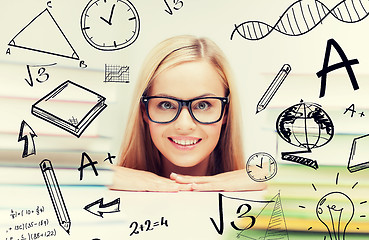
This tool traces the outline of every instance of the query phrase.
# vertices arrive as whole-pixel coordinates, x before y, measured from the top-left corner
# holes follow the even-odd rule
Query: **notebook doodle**
[[[107,106],[105,103],[105,97],[102,96],[84,87],[74,83],[68,80],[56,88],[51,92],[36,102],[32,107],[32,114],[62,129],[71,133],[77,137],[80,137],[85,130],[92,122]],[[74,101],[81,101],[85,103],[83,108],[79,109],[75,107]]]

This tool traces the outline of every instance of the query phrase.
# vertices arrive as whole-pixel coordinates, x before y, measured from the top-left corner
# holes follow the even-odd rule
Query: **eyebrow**
[[[216,94],[210,93],[206,93],[195,97],[193,98],[198,98],[212,96],[217,96]],[[163,93],[159,93],[161,94],[155,94],[155,96],[164,97],[178,98],[175,96]]]

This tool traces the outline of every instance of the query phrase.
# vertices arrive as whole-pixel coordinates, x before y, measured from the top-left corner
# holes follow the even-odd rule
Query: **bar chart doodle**
[[[50,198],[56,214],[60,226],[69,234],[70,234],[71,221],[60,189],[54,170],[51,161],[47,159],[45,159],[39,164],[45,183],[45,184],[48,190]]]
[[[236,32],[243,38],[249,40],[259,40],[264,38],[270,34],[274,30],[288,36],[299,36],[309,32],[319,25],[327,16],[331,15],[338,20],[345,23],[355,23],[362,20],[368,16],[369,8],[369,2],[360,0],[345,0],[341,1],[331,9],[318,0],[298,0],[289,6],[282,14],[274,26],[268,24],[257,20],[255,21],[247,21],[235,26],[230,38],[232,40]]]
[[[129,66],[110,65],[105,64],[105,78],[104,82],[116,82],[129,83]]]
[[[262,97],[259,101],[257,105],[257,107],[256,114],[265,109],[285,79],[290,72],[291,70],[291,66],[288,64],[284,64],[266,91]]]

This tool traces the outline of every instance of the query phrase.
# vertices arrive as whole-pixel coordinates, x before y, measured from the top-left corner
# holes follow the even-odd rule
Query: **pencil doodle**
[[[30,79],[25,78],[26,82],[32,87],[33,87],[33,80],[31,68],[37,68],[37,74],[34,75],[37,75],[36,80],[37,82],[42,83],[48,80],[49,80],[50,76],[48,72],[46,72],[46,68],[45,67],[53,66],[57,64],[58,63],[51,63],[53,64],[37,65],[27,65],[28,78]]]
[[[21,123],[20,129],[18,137],[18,142],[23,141],[24,141],[24,146],[23,150],[22,157],[23,158],[27,157],[31,155],[36,155],[36,150],[34,141],[34,137],[37,137],[37,135],[31,127],[23,120]]]
[[[104,82],[116,82],[129,83],[129,66],[123,66],[113,65],[109,65],[105,64],[105,78]]]
[[[248,229],[244,229],[238,233],[237,238],[244,237],[248,239],[254,240],[259,239],[271,239],[288,240],[289,238],[286,222],[284,215],[280,193],[278,193],[270,200],[271,202],[266,204],[259,213],[256,217],[256,222],[259,216],[265,211],[266,212],[269,205],[274,203],[271,210],[271,213],[267,227],[265,228],[265,232],[264,236],[254,236],[244,230]]]
[[[47,8],[29,22],[21,31],[17,33],[15,37],[9,42],[8,46],[16,47],[28,50],[54,55],[59,57],[63,57],[76,60],[80,60],[78,55],[69,41],[48,9]],[[34,39],[31,43],[30,39]]]
[[[103,218],[103,215],[107,213],[111,213],[120,212],[120,198],[116,198],[116,199],[108,203],[103,204],[104,199],[102,198],[99,199],[87,205],[83,208],[87,211],[93,214],[102,218]]]
[[[250,178],[255,181],[260,182],[262,182],[267,181],[271,179],[276,175],[277,171],[277,163],[273,157],[270,154],[262,152],[258,152],[251,155],[248,160],[246,164],[246,171]]]
[[[32,105],[32,109],[31,110],[32,114],[72,134],[77,137],[80,137],[85,130],[92,122],[107,106],[105,103],[105,98],[97,93],[68,80],[63,83]],[[75,102],[79,101],[84,103],[82,108],[75,108]],[[61,102],[63,106],[60,106]]]
[[[133,230],[130,234],[129,236],[131,236],[135,234],[139,234],[140,232],[147,231],[151,231],[155,229],[155,227],[161,226],[165,226],[168,227],[168,220],[167,220],[163,217],[161,217],[160,224],[159,226],[159,221],[153,222],[153,225],[152,222],[153,221],[149,220],[149,219],[144,222],[144,224],[139,224],[139,223],[135,221],[130,224],[129,228],[133,228]]]
[[[127,0],[90,0],[84,9],[81,16],[81,27],[82,33],[86,41],[93,47],[99,50],[106,51],[112,51],[122,49],[127,47],[134,43],[138,37],[140,29],[140,19],[137,11],[132,3]]]
[[[51,201],[53,206],[60,226],[69,234],[70,234],[71,221],[69,216],[68,211],[63,198],[57,179],[52,165],[51,161],[47,159],[42,160],[39,165],[45,182],[45,184],[48,190]]]
[[[351,173],[368,168],[369,166],[369,162],[368,155],[366,149],[368,148],[369,140],[369,134],[367,134],[353,139],[348,163],[347,168]]]
[[[277,119],[276,124],[277,133],[281,138],[290,144],[307,150],[292,152],[282,152],[282,159],[298,163],[317,169],[318,165],[317,161],[291,154],[296,153],[310,153],[311,149],[321,147],[328,143],[333,138],[334,132],[334,127],[332,121],[326,112],[322,109],[320,105],[313,103],[306,103],[301,100],[299,104],[293,105],[282,112]]]
[[[354,90],[358,90],[359,86],[355,75],[351,65],[357,64],[359,63],[358,59],[353,59],[349,60],[343,50],[337,42],[333,39],[329,39],[327,42],[323,65],[322,69],[316,73],[317,77],[321,78],[321,84],[320,93],[319,97],[323,97],[325,94],[327,78],[328,73],[344,67],[345,68],[351,82],[352,86]],[[332,46],[334,47],[340,57],[342,61],[342,62],[329,65],[328,66],[329,62]]]
[[[254,225],[258,223],[256,220],[259,214],[250,213],[253,209],[252,204],[263,204],[267,205],[274,202],[274,200],[267,201],[263,200],[251,200],[245,199],[226,196],[220,193],[218,195],[218,204],[219,220],[219,224],[217,224],[216,219],[209,217],[215,229],[219,235],[223,234],[225,227],[225,218],[223,208],[224,208],[223,199],[228,199],[242,202],[242,204],[238,206],[236,214],[240,214],[236,218],[241,218],[243,222],[242,226],[246,226],[244,227],[239,226],[239,222],[231,221],[230,224],[232,228],[238,231],[242,231],[241,233],[247,229],[251,229]]]
[[[260,21],[247,21],[240,24],[239,25],[235,24],[230,39],[232,40],[236,32],[243,38],[249,40],[259,40],[264,38],[270,34],[274,30],[288,36],[299,36],[309,32],[319,25],[327,16],[331,15],[341,22],[348,23],[356,23],[362,20],[368,16],[369,8],[369,4],[367,1],[359,0],[343,0],[330,9],[319,0],[298,0],[289,6],[280,16],[280,17],[274,26],[268,24]]]
[[[268,88],[259,101],[257,105],[257,107],[256,114],[265,109],[279,88],[291,70],[291,66],[288,64],[284,64],[274,79],[271,83]]]

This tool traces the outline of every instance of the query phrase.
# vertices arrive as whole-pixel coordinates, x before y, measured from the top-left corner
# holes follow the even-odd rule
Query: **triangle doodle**
[[[274,196],[272,200],[276,201],[275,202],[274,208],[272,213],[270,219],[265,235],[265,240],[269,240],[276,239],[280,240],[285,239],[289,239],[285,220],[281,202],[280,193],[279,193],[275,196]]]
[[[278,193],[268,202],[264,206],[256,216],[255,215],[256,220],[255,224],[250,230],[247,225],[247,227],[239,232],[236,237],[237,239],[258,240],[289,240],[289,238],[285,220],[281,200],[280,193]],[[265,231],[253,231],[253,229],[257,229],[261,230],[263,229]],[[270,217],[266,215],[271,211]]]
[[[79,56],[78,55],[63,32],[54,18],[51,14],[49,10],[46,8],[23,28],[9,43],[8,45],[11,46],[34,51],[53,55],[72,59],[79,60]]]

